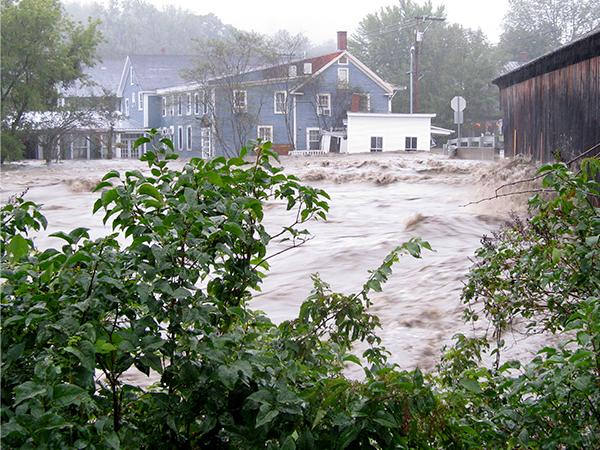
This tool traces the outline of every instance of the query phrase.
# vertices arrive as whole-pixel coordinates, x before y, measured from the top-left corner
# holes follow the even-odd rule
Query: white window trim
[[[167,99],[166,97],[162,97],[162,117],[166,117],[167,115]]]
[[[200,94],[196,92],[195,94],[194,92],[194,113],[195,115],[199,115],[200,113]]]
[[[177,138],[178,136],[177,143],[177,149],[180,151],[184,150],[183,149],[183,139],[184,137],[183,126],[178,126],[177,131]]]
[[[246,113],[248,109],[248,95],[247,90],[233,90],[233,109],[234,113],[240,114],[241,113]],[[238,94],[243,94],[243,104],[238,105]]]
[[[310,145],[311,142],[320,142],[320,133],[321,129],[317,127],[307,127],[306,130],[306,149],[310,151],[311,150]],[[319,134],[319,141],[311,141],[310,138],[311,131],[317,131]]]
[[[136,106],[136,95],[134,91],[131,96],[131,102],[132,108],[135,108]]]
[[[274,94],[274,113],[277,114],[285,114],[286,107],[287,101],[287,92],[285,91],[275,91]],[[281,110],[278,110],[278,103],[277,98],[278,94],[283,94],[283,103],[280,105],[282,106]]]
[[[187,143],[186,149],[187,151],[191,151],[192,150],[192,146],[193,130],[191,125],[188,125],[186,131],[186,145]]]
[[[298,77],[297,76],[297,66],[295,65],[290,65],[289,68],[288,74],[290,78]]]
[[[125,116],[129,116],[129,111],[130,113],[129,106],[129,98],[125,98],[124,100],[125,104],[125,110],[124,112]]]
[[[349,68],[338,68],[338,83],[347,85],[348,83],[349,85]],[[345,73],[345,76],[341,75]]]
[[[178,116],[182,116],[183,114],[183,102],[182,95],[177,95],[177,114]]]
[[[318,94],[317,95],[317,114],[320,116],[331,116],[331,94],[325,93],[320,93]],[[320,99],[322,98],[327,98],[327,107],[323,107],[321,104]]]
[[[371,136],[370,151],[373,152],[382,152],[383,150],[383,136]],[[373,144],[373,139],[376,139],[375,146]]]
[[[405,150],[417,150],[418,146],[418,138],[414,136],[406,136],[405,139]],[[411,140],[410,145],[411,143],[411,146],[407,146],[406,144],[407,139],[409,139]],[[415,146],[413,147],[412,148],[412,143],[414,139]]]
[[[313,73],[313,68],[312,63],[304,63],[303,68],[303,74],[308,75]]]
[[[143,110],[143,95],[141,91],[139,91],[138,94],[138,110]]]
[[[349,63],[347,56],[343,56],[339,58],[338,63],[340,65],[348,65]]]
[[[130,85],[134,86],[134,71],[133,66],[130,66]]]
[[[170,96],[169,114],[171,117],[175,115],[175,103],[174,96]]]
[[[268,135],[271,138],[267,139],[263,139],[263,143],[268,141],[273,142],[274,138],[273,133],[273,126],[258,126],[257,129],[257,138],[261,138],[261,130],[268,130]]]
[[[187,106],[186,115],[191,115],[192,113],[192,95],[191,93],[187,93]]]

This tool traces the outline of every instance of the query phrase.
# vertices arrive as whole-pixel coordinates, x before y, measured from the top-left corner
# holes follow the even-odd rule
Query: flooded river
[[[453,334],[480,332],[462,324],[461,289],[473,255],[483,235],[499,227],[508,217],[510,211],[525,213],[526,197],[514,196],[472,204],[493,195],[495,189],[504,183],[526,178],[532,174],[533,166],[517,161],[490,162],[450,160],[441,155],[402,152],[387,154],[341,155],[306,157],[282,157],[287,172],[296,174],[306,183],[326,190],[331,197],[328,220],[310,222],[307,227],[315,237],[301,247],[270,259],[271,269],[261,291],[255,295],[250,307],[264,311],[276,322],[293,318],[312,287],[310,275],[317,272],[335,291],[349,294],[360,290],[368,275],[368,270],[378,267],[389,252],[411,238],[420,237],[430,243],[435,252],[425,252],[419,261],[405,255],[394,268],[394,274],[381,292],[373,295],[373,312],[380,317],[382,328],[378,334],[392,355],[390,359],[408,370],[417,366],[425,370],[433,369],[438,361],[441,347],[450,342]],[[110,232],[110,227],[103,227],[101,214],[92,215],[92,206],[97,196],[90,192],[105,172],[115,169],[121,171],[147,167],[138,161],[113,160],[109,161],[70,161],[46,165],[38,161],[15,164],[3,168],[1,183],[3,204],[10,195],[27,190],[26,198],[44,205],[43,211],[49,222],[49,229],[35,238],[39,248],[61,245],[61,241],[47,237],[50,233],[82,226],[90,229],[91,237],[96,238]],[[542,337],[522,343],[515,337],[507,340],[510,356],[525,358],[531,356],[543,341]],[[272,230],[287,224],[283,204],[269,204],[265,216],[266,227]],[[282,249],[282,244],[274,243],[269,251],[274,253]]]

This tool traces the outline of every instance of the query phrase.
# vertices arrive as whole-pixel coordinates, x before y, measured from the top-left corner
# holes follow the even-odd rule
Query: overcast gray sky
[[[285,29],[294,34],[302,32],[316,45],[335,39],[337,31],[348,31],[350,36],[357,28],[359,23],[367,14],[379,11],[382,7],[397,4],[395,0],[302,0],[298,1],[272,0],[147,0],[155,5],[174,4],[200,14],[213,13],[225,23],[240,29],[256,31],[265,34],[271,34],[280,29]],[[445,4],[448,22],[458,23],[466,27],[476,29],[480,27],[493,43],[497,42],[500,32],[500,23],[508,7],[508,0],[432,0],[434,6]]]

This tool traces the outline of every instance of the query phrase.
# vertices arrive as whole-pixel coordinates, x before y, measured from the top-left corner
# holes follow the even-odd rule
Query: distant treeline
[[[65,8],[75,21],[86,23],[89,18],[100,21],[100,27],[104,40],[99,46],[99,58],[104,59],[118,59],[133,54],[155,54],[184,55],[193,53],[193,39],[202,40],[227,36],[235,28],[225,24],[213,14],[199,15],[175,6],[166,6],[160,9],[142,0],[127,0],[117,1],[113,0],[106,5],[99,3],[66,3]]]

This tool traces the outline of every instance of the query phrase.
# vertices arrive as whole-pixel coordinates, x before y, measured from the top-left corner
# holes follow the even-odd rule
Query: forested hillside
[[[100,30],[105,40],[99,46],[99,58],[104,59],[118,59],[133,54],[155,54],[184,55],[193,53],[193,39],[202,40],[227,36],[235,28],[225,24],[213,14],[198,15],[176,6],[167,6],[161,9],[142,0],[125,0],[123,1],[112,1],[107,5],[99,3],[66,3],[65,8],[75,21],[86,22],[89,18],[100,21]]]

